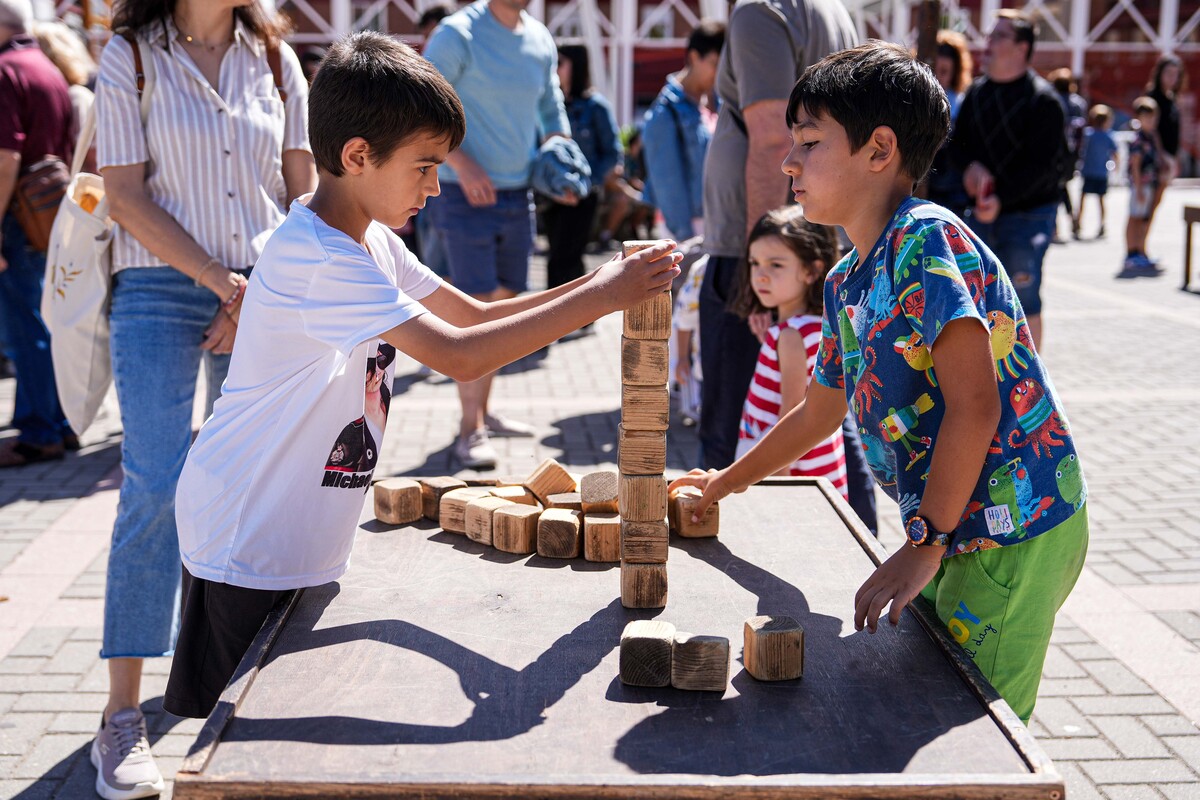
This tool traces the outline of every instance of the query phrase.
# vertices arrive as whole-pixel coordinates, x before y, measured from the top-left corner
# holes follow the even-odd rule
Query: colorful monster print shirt
[[[929,353],[944,325],[959,318],[973,318],[988,326],[1002,408],[1002,417],[974,492],[951,539],[947,556],[1023,542],[1062,523],[1084,504],[1087,491],[1065,413],[1031,340],[1024,313],[1006,273],[991,251],[950,211],[914,197],[903,202],[863,263],[853,249],[830,273],[826,282],[822,346],[813,377],[824,386],[843,390],[857,419],[865,456],[878,482],[899,505],[904,519],[917,512],[946,406]]]

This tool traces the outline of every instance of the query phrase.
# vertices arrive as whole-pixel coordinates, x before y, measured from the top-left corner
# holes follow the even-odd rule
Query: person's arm
[[[671,252],[673,245],[661,244],[642,251],[627,259],[609,261],[588,279],[573,282],[569,291],[500,319],[460,327],[431,313],[414,317],[383,334],[385,340],[418,361],[459,381],[474,380],[543,347],[558,338],[608,313],[626,308],[652,298],[663,291],[679,273],[678,263],[682,256]],[[429,297],[422,301],[431,312],[449,295],[442,294],[440,298]],[[444,292],[442,287],[434,295]]]
[[[802,334],[793,328],[782,326],[776,345],[777,357],[780,367],[781,381],[781,390],[780,415],[785,414],[804,400],[809,384],[807,364],[808,356]]]
[[[317,176],[314,157],[310,151],[295,149],[286,151],[282,155],[282,171],[286,189],[288,206],[296,198],[315,191],[317,183]]]
[[[651,182],[655,202],[662,213],[667,229],[678,239],[690,238],[694,233],[692,224],[686,158],[680,147],[680,135],[672,112],[666,105],[660,105],[647,117],[642,136],[644,157],[648,176]]]
[[[934,529],[944,532],[955,530],[977,484],[1002,414],[988,330],[977,318],[953,320],[944,327],[936,339],[931,353],[946,409],[937,433],[937,443],[917,515],[924,517]],[[855,629],[866,627],[874,633],[883,608],[891,603],[888,619],[895,626],[902,611],[935,575],[947,548],[931,545],[916,547],[905,544],[877,569],[855,594]]]
[[[542,143],[554,136],[570,137],[570,123],[566,112],[564,100],[557,74],[557,49],[552,37],[546,32],[547,46],[551,54],[543,80],[543,88],[539,98],[537,107],[541,130],[543,134]]]
[[[786,99],[761,100],[743,109],[742,114],[747,130],[748,150],[745,174],[747,234],[764,214],[787,203],[789,197],[788,182],[780,169],[791,145],[790,133],[786,125]]]
[[[686,385],[692,374],[691,356],[693,333],[690,329],[677,329],[675,333],[676,353],[675,381],[682,386]]]
[[[1140,187],[1143,179],[1141,170],[1142,162],[1142,155],[1138,150],[1130,153],[1129,160],[1130,178],[1131,184],[1135,187]]]
[[[308,84],[297,56],[289,45],[281,43],[280,48],[281,76],[287,96],[285,103],[285,126],[282,147],[282,172],[286,189],[285,211],[294,199],[315,190],[317,182],[315,162],[308,137]]]
[[[6,149],[0,149],[0,210],[8,208],[15,190],[20,169],[21,157],[18,151]],[[4,271],[8,265],[6,260],[0,254],[0,272]]]

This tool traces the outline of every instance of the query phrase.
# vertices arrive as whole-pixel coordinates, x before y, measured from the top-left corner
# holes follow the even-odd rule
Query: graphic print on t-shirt
[[[326,463],[322,487],[353,489],[368,487],[378,459],[378,443],[382,442],[389,408],[396,350],[393,346],[380,341],[374,351],[369,353],[366,362],[364,414],[346,425],[338,435]]]

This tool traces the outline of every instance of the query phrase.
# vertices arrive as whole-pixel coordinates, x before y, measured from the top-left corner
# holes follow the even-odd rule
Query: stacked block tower
[[[672,319],[672,298],[669,290],[624,312],[621,367],[622,375],[622,411],[618,434],[618,507],[620,519],[621,593],[622,605],[627,608],[663,608],[667,601],[667,575],[666,564],[668,551],[667,486],[664,475],[666,458],[666,438],[669,419],[668,350]],[[625,256],[654,245],[655,241],[631,241],[623,243]]]

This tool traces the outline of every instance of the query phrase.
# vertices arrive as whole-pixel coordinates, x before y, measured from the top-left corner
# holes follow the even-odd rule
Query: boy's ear
[[[347,174],[356,175],[363,174],[370,150],[368,142],[362,137],[352,137],[344,143],[341,153],[341,161],[343,169]]]
[[[882,172],[894,163],[898,165],[900,161],[900,154],[897,138],[893,129],[888,126],[878,126],[872,132],[865,146],[870,154],[869,167],[872,172]]]

